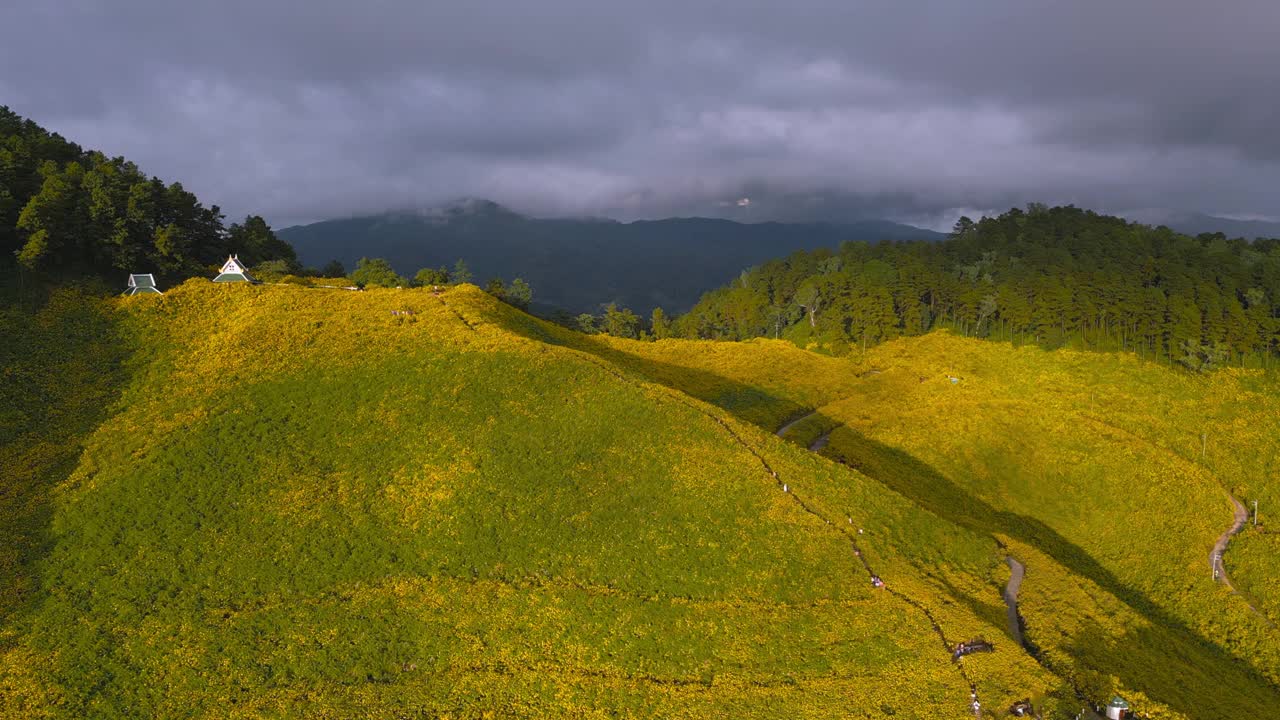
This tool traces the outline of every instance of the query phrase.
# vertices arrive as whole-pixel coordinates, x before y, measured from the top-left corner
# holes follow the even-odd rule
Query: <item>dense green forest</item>
[[[116,279],[127,272],[152,272],[168,283],[201,274],[233,251],[252,266],[267,261],[283,261],[289,267],[297,266],[293,248],[277,238],[264,220],[256,215],[225,228],[219,207],[204,205],[179,183],[166,184],[158,178],[148,176],[126,159],[84,149],[0,106],[0,264],[16,260],[23,268],[54,277],[93,275]]]
[[[675,324],[675,332],[682,336],[721,339],[782,336],[838,351],[945,326],[971,336],[1098,349],[1125,350],[1200,370],[1222,364],[1268,364],[1279,350],[1280,239],[1229,239],[1220,233],[1189,236],[1075,208],[1033,205],[976,222],[962,217],[946,242],[847,243],[838,250],[801,252],[746,270],[733,283],[709,293]]]

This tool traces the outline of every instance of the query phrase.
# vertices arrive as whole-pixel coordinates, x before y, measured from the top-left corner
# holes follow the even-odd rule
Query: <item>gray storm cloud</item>
[[[654,2],[618,4],[572,0],[303,2],[210,2],[11,0],[0,15],[0,102],[85,145],[131,158],[149,172],[183,184],[231,214],[260,213],[277,225],[444,201],[461,195],[486,196],[535,213],[595,213],[638,218],[711,206],[749,193],[803,204],[805,198],[839,198],[869,216],[943,217],[959,208],[1002,208],[1031,201],[1068,202],[1111,210],[1157,207],[1280,216],[1280,96],[1275,69],[1280,67],[1280,7],[1272,2],[1129,1],[1124,3],[932,2]]]

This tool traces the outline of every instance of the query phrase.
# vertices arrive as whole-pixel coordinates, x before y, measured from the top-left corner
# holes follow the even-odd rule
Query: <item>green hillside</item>
[[[998,610],[958,603],[957,588],[996,604],[1001,568],[994,542],[930,517],[876,483],[779,440],[770,433],[593,355],[525,337],[519,325],[534,322],[467,286],[436,297],[425,291],[340,292],[293,287],[220,286],[196,279],[164,295],[109,302],[110,329],[132,339],[119,392],[79,416],[110,415],[85,437],[79,461],[36,476],[42,540],[5,580],[22,574],[30,590],[8,598],[0,651],[0,692],[6,717],[314,716],[441,714],[561,715],[565,714],[966,717],[971,687],[996,704],[1067,690],[1011,642],[961,668],[951,662],[945,643],[1002,633]],[[895,592],[877,592],[850,546],[850,527],[867,526],[864,554]]]
[[[1272,475],[1280,400],[1271,377],[1256,371],[1224,371],[1205,377],[1170,370],[1126,356],[1019,349],[937,334],[889,343],[866,354],[859,391],[818,411],[816,432],[835,426],[824,454],[854,466],[956,524],[1001,537],[1028,566],[1022,606],[1029,640],[1041,649],[1052,667],[1088,687],[1097,673],[1117,675],[1165,704],[1195,717],[1211,717],[1207,707],[1191,712],[1210,684],[1222,687],[1257,685],[1274,693],[1280,676],[1280,636],[1275,632],[1274,578],[1280,556],[1266,552],[1261,534],[1250,530],[1229,547],[1227,571],[1239,593],[1214,581],[1209,556],[1216,539],[1233,524],[1232,493],[1270,507],[1280,489]]]
[[[295,286],[216,285],[197,278],[158,296],[105,300],[67,290],[6,312],[4,407],[0,425],[5,541],[17,550],[0,556],[0,717],[539,717],[558,716],[970,718],[973,691],[985,717],[1001,717],[1015,700],[1030,698],[1050,717],[1074,717],[1082,704],[1121,692],[1151,718],[1263,717],[1277,704],[1277,632],[1252,609],[1275,620],[1275,546],[1249,530],[1226,553],[1237,596],[1208,577],[1208,550],[1232,517],[1227,490],[1270,504],[1275,484],[1266,473],[1278,395],[1261,372],[1232,371],[1193,377],[1126,357],[1010,348],[937,333],[882,345],[856,361],[814,354],[784,342],[633,341],[578,334],[521,313],[473,287],[352,292]],[[1010,554],[1028,567],[1019,600],[1030,651],[1012,638],[1002,597]],[[955,642],[989,639],[995,650],[951,661]],[[835,426],[823,458],[805,446]],[[773,431],[814,409],[782,439]]]
[[[1029,567],[1020,609],[1038,658],[1092,697],[1108,697],[1117,683],[1143,699],[1147,714],[1184,713],[1191,717],[1232,717],[1275,702],[1279,642],[1274,626],[1276,547],[1263,526],[1235,537],[1225,558],[1231,588],[1214,584],[1208,555],[1216,539],[1232,525],[1231,494],[1272,506],[1275,484],[1267,475],[1276,462],[1280,398],[1273,374],[1236,369],[1196,376],[1128,356],[1015,348],[937,333],[887,344],[855,362],[806,353],[785,342],[712,343],[669,340],[650,344],[595,336],[577,344],[767,427],[776,427],[803,406],[819,409],[790,428],[786,436],[806,446],[830,431],[824,455],[862,471],[952,523],[992,536]]]

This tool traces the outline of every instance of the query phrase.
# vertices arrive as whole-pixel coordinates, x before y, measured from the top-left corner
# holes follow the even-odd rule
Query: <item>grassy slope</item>
[[[164,296],[124,299],[116,329],[139,347],[114,414],[88,436],[79,461],[45,478],[66,478],[36,501],[42,553],[0,637],[0,717],[313,716],[498,713],[533,716],[564,714],[903,717],[964,717],[968,689],[919,610],[929,608],[950,640],[1001,633],[994,543],[925,513],[878,484],[665,387],[696,378],[743,393],[747,384],[575,348],[558,333],[464,286],[437,299],[422,291],[341,292],[289,287],[218,286],[194,280]],[[1010,643],[997,641],[998,651],[965,665],[990,708],[1055,689],[1057,682]],[[870,588],[840,529],[822,522],[846,517],[869,531],[861,543],[880,574],[921,606]],[[784,382],[736,398],[738,413],[770,419],[827,395],[768,401]],[[92,426],[101,410],[85,408],[76,418]],[[781,493],[761,458],[791,487]]]
[[[568,341],[723,407],[748,421],[772,429],[809,406],[823,408],[787,433],[802,446],[836,427],[829,455],[863,469],[939,516],[997,538],[1022,559],[1036,558],[1021,603],[1045,660],[1097,699],[1120,689],[1149,713],[1182,713],[1196,717],[1252,713],[1276,703],[1277,639],[1273,628],[1209,578],[1208,550],[1232,518],[1228,490],[1243,498],[1260,497],[1265,508],[1277,487],[1268,474],[1276,459],[1280,396],[1272,377],[1234,369],[1205,378],[1171,371],[1124,356],[1018,349],[939,334],[878,347],[861,362],[812,355],[784,343],[637,342],[595,337]],[[1273,581],[1280,561],[1275,535],[1249,531],[1236,538],[1226,558],[1235,586],[1274,622],[1280,590]],[[984,594],[949,588],[958,602],[979,603]]]
[[[1057,668],[1102,691],[1112,683],[1196,718],[1256,713],[1280,700],[1274,687],[1280,676],[1280,636],[1236,597],[1211,581],[1208,551],[1232,519],[1227,489],[1245,487],[1260,494],[1274,492],[1262,466],[1275,441],[1258,442],[1268,423],[1259,417],[1277,409],[1277,395],[1244,389],[1260,380],[1240,371],[1198,379],[1138,362],[1130,357],[1013,348],[937,334],[887,344],[868,353],[859,391],[820,410],[826,425],[838,424],[828,451],[958,524],[1000,536],[1024,554],[1033,556],[1022,593],[1029,640],[1040,645]],[[1236,583],[1269,599],[1262,587],[1274,576],[1278,556],[1249,546],[1261,544],[1248,538],[1247,562],[1234,567]],[[1199,459],[1199,433],[1207,417],[1221,419],[1208,430],[1218,454]],[[1255,423],[1249,433],[1235,433],[1228,424],[1246,411]]]
[[[105,416],[106,409],[124,376],[117,369],[128,348],[114,330],[114,306],[83,289],[68,288],[50,292],[38,290],[20,301],[17,296],[0,298],[0,427],[0,466],[4,480],[0,495],[0,621],[32,601],[38,592],[34,564],[48,546],[49,490],[76,465],[84,438]],[[6,284],[7,293],[15,288]]]

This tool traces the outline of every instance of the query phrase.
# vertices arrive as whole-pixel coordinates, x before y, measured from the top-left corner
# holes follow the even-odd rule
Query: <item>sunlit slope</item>
[[[35,564],[33,597],[5,621],[0,648],[0,715],[11,717],[269,716],[390,717],[411,714],[594,715],[967,718],[970,679],[992,708],[1061,688],[1024,653],[1001,637],[999,552],[991,541],[925,512],[874,482],[600,356],[530,338],[522,315],[468,286],[436,298],[424,291],[341,292],[289,287],[221,286],[194,280],[165,295],[122,300],[120,331],[138,347],[114,414],[87,439],[83,456],[49,498],[47,543]],[[963,676],[942,645],[976,635],[997,638],[997,653],[969,659]],[[873,589],[849,542],[854,527],[864,527],[863,552],[898,595]]]
[[[726,382],[728,376],[760,392],[760,407],[733,412],[772,428],[797,404],[822,408],[789,429],[787,437],[804,446],[835,427],[828,455],[865,471],[930,511],[999,540],[1030,566],[1020,607],[1045,662],[1073,678],[1088,697],[1104,699],[1120,690],[1147,712],[1178,712],[1194,718],[1254,714],[1275,704],[1275,633],[1245,602],[1271,614],[1278,559],[1274,535],[1249,531],[1235,538],[1227,555],[1228,569],[1243,599],[1211,581],[1208,550],[1233,521],[1228,489],[1243,497],[1267,496],[1280,414],[1280,394],[1266,376],[1240,370],[1199,377],[1139,362],[1128,356],[1015,349],[938,334],[873,349],[863,363],[816,356],[772,343],[634,342],[609,339],[599,343],[652,363],[674,386],[716,387],[698,374],[679,376],[666,368],[694,369]],[[825,406],[817,397],[843,397]]]
[[[943,517],[1044,554],[1050,561],[1029,565],[1022,606],[1030,640],[1056,656],[1057,670],[1076,665],[1077,680],[1106,689],[1107,679],[1090,676],[1095,671],[1117,675],[1121,684],[1196,717],[1207,717],[1245,696],[1254,699],[1236,710],[1244,712],[1278,701],[1275,684],[1280,677],[1280,635],[1240,597],[1212,580],[1209,551],[1234,519],[1227,468],[1254,468],[1247,455],[1266,457],[1275,442],[1210,430],[1224,458],[1216,465],[1200,458],[1199,436],[1204,424],[1188,426],[1191,417],[1237,413],[1221,399],[1240,397],[1222,388],[1257,381],[1241,371],[1198,379],[1122,356],[1022,349],[937,334],[889,343],[868,352],[859,391],[818,411],[824,425],[835,426],[827,453],[862,470]],[[1258,548],[1239,569],[1238,585],[1256,587],[1273,579],[1277,558]],[[1257,471],[1249,475],[1252,488],[1265,488],[1269,479]],[[1276,404],[1276,397],[1256,392],[1248,401]],[[1079,587],[1086,602],[1071,599],[1066,587]]]
[[[786,341],[761,339],[738,342],[722,342],[670,339],[648,342],[601,335],[584,335],[521,313],[505,311],[495,320],[508,330],[542,342],[572,348],[600,358],[617,367],[634,372],[655,383],[674,388],[719,407],[740,418],[764,428],[775,428],[786,420],[852,394],[857,386],[857,366],[849,360],[805,351]]]

